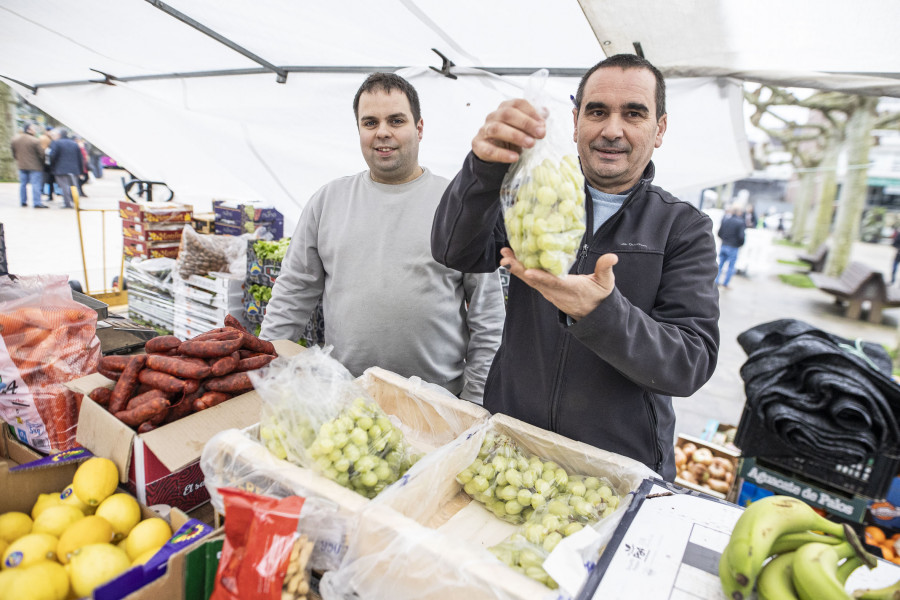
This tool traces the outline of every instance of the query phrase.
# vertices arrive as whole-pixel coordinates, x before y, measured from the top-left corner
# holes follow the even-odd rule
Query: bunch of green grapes
[[[531,543],[523,535],[517,533],[496,545],[487,549],[502,562],[514,570],[527,576],[545,585],[551,589],[557,589],[559,584],[546,573],[542,566],[549,553],[539,545]]]
[[[574,155],[566,155],[558,164],[548,158],[533,168],[516,189],[514,203],[505,210],[504,218],[509,242],[519,261],[527,268],[540,268],[558,276],[563,275],[574,262],[581,239],[585,231],[584,182],[577,159]]]
[[[322,424],[314,440],[307,446],[306,451],[316,470],[343,486],[351,489],[368,498],[373,498],[386,487],[400,478],[417,459],[404,439],[403,435],[376,403],[358,397],[336,417]]]
[[[546,511],[551,509],[559,521],[558,526],[547,530],[542,536],[541,541],[552,533],[559,533],[561,537],[572,534],[586,524],[611,514],[618,505],[618,499],[611,485],[595,477],[570,476],[563,468],[551,461],[542,461],[539,457],[526,455],[507,435],[489,432],[485,437],[476,460],[455,477],[466,493],[483,504],[499,518],[514,524],[529,522],[535,513],[542,518]]]
[[[260,415],[260,426],[259,437],[272,455],[303,467],[305,448],[315,440],[315,430],[308,418],[294,410],[276,408],[270,405],[266,404]]]

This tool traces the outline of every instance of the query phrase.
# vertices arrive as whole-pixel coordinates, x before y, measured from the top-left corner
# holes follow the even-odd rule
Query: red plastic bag
[[[304,578],[308,590],[308,560],[314,544],[298,534],[298,519],[305,499],[298,496],[277,499],[230,488],[219,488],[225,507],[225,538],[211,600],[281,600],[283,590],[288,584],[286,576]],[[292,572],[292,567],[301,569],[299,573]]]
[[[79,395],[65,387],[65,383],[96,371],[101,353],[99,340],[96,336],[97,315],[95,311],[72,299],[71,290],[64,275],[54,276],[0,276],[0,418],[12,426],[20,440],[35,448],[46,452],[67,450],[75,446]]]

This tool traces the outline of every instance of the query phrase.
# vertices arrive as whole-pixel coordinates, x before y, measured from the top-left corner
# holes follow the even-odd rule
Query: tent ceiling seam
[[[276,73],[278,83],[285,83],[287,76],[287,72],[262,58],[196,20],[159,0],[145,0],[150,4],[168,15],[206,35],[229,48],[264,67],[268,70]]]

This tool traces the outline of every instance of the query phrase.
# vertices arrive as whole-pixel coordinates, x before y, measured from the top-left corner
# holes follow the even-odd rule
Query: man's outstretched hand
[[[570,274],[561,278],[539,269],[525,269],[521,262],[517,260],[514,252],[509,248],[502,248],[501,253],[502,258],[500,264],[505,267],[514,275],[539,292],[550,302],[566,314],[577,320],[589,314],[606,298],[611,294],[615,286],[613,267],[619,260],[615,254],[605,254],[598,257],[593,274]]]

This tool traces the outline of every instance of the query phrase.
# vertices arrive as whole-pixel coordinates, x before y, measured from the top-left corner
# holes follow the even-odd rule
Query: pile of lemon
[[[107,582],[133,566],[146,563],[173,535],[169,524],[161,518],[142,519],[141,509],[135,498],[125,493],[115,493],[118,483],[118,471],[113,461],[94,456],[78,467],[71,484],[60,493],[40,494],[29,515],[21,512],[8,512],[0,515],[0,599],[35,600],[63,600],[90,596],[95,587]]]

